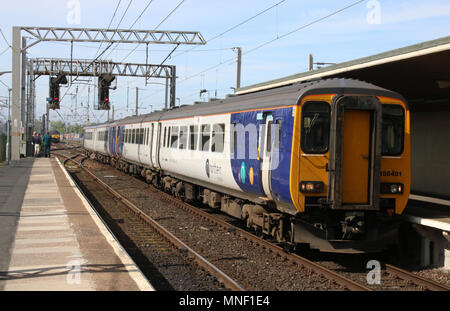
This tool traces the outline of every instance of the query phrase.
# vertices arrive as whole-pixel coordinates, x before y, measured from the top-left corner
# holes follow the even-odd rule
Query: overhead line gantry
[[[84,28],[42,27],[29,27],[15,26],[12,30],[13,39],[12,46],[12,83],[11,136],[11,160],[19,160],[20,156],[20,123],[25,129],[25,140],[28,146],[27,149],[31,149],[31,132],[33,127],[34,111],[32,101],[33,96],[29,96],[27,104],[27,113],[25,113],[25,84],[26,50],[31,47],[41,42],[88,42],[99,43],[103,42],[114,43],[157,44],[172,44],[203,45],[207,43],[200,33],[195,31],[174,31],[152,30],[112,29]],[[29,40],[28,44],[22,36],[22,32],[26,34]],[[175,69],[172,73],[175,80]],[[175,98],[175,93],[170,96]],[[91,66],[96,62],[92,62]],[[33,110],[33,114],[29,113]]]

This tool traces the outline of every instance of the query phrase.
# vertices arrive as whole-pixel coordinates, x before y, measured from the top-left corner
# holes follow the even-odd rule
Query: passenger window
[[[164,127],[164,131],[163,142],[163,147],[166,147],[166,133],[167,135],[166,130],[168,128]]]
[[[274,128],[276,135],[275,133],[274,150],[276,151],[280,150],[280,146],[282,131],[282,120],[276,120],[276,127]]]
[[[170,146],[170,139],[171,131],[171,127],[168,127],[168,131],[167,142],[167,148],[171,147]]]
[[[178,126],[173,126],[171,129],[171,140],[170,142],[171,148],[178,148]]]
[[[151,128],[149,128],[149,132],[147,144],[150,145],[150,144],[152,140],[154,128],[154,123],[153,125],[152,123]]]
[[[320,154],[328,152],[329,142],[330,120],[330,106],[327,102],[313,101],[302,104],[302,117],[301,140],[301,145],[303,152],[311,154]]]
[[[223,124],[214,124],[213,127],[212,137],[211,150],[213,152],[223,152],[224,144],[224,133],[225,125]]]
[[[180,139],[179,148],[182,149],[186,149],[187,145],[187,141],[188,135],[187,130],[187,126],[181,126],[180,129]]]
[[[234,122],[231,127],[231,132],[230,139],[231,137],[230,149],[231,153],[235,153],[236,151],[237,133],[237,128],[236,130],[237,124],[238,123]]]
[[[382,155],[391,156],[396,156],[400,155],[403,151],[404,139],[404,110],[402,106],[398,105],[392,105],[382,104],[382,113],[383,117],[382,126]]]
[[[202,151],[209,151],[210,137],[210,125],[208,124],[206,125],[202,125],[201,129],[202,137],[202,143],[201,145]]]
[[[270,153],[272,144],[272,126],[273,122],[272,120],[267,123],[267,134],[266,149],[267,153]]]
[[[191,125],[190,128],[190,136],[189,149],[192,150],[197,150],[198,131],[198,126],[196,125]]]
[[[140,135],[139,140],[140,138],[139,143],[139,144],[143,144],[144,142],[144,128],[142,128],[140,129],[140,133],[139,137]]]
[[[154,129],[155,127],[153,123],[150,130],[149,128],[149,133],[148,144],[151,145],[152,143],[153,138],[154,134]]]

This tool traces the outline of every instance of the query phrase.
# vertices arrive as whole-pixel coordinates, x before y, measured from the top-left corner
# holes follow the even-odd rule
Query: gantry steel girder
[[[107,74],[118,76],[145,77],[146,79],[153,78],[165,78],[169,92],[169,102],[170,107],[175,107],[176,77],[176,66],[172,65],[139,64],[135,63],[121,63],[108,60],[98,60],[94,61],[75,59],[61,59],[37,58],[31,60],[33,74],[37,76],[44,75],[56,76],[59,75],[86,76],[99,76]]]
[[[149,43],[156,44],[177,44],[200,45],[207,44],[201,33],[194,31],[174,31],[152,30],[99,29],[93,28],[67,28],[45,27],[18,27],[23,31],[32,36],[32,41],[27,44],[27,48],[32,46],[42,41],[54,41],[77,42],[108,42],[145,44]]]
[[[116,76],[126,76],[152,78],[170,78],[174,77],[174,65],[161,65],[149,64],[127,63],[114,62],[109,60],[97,60],[95,61],[79,59],[65,59],[43,58],[31,59],[34,75],[58,75],[60,74],[76,76],[99,76],[105,74],[110,74]]]

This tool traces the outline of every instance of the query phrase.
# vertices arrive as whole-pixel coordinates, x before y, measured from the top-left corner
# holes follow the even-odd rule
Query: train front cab
[[[298,213],[293,224],[293,242],[298,243],[308,242],[311,246],[325,251],[352,252],[381,250],[392,244],[396,244],[398,224],[395,215],[403,212],[409,196],[410,176],[410,141],[409,110],[401,99],[377,96],[325,94],[306,96],[300,100],[294,124],[293,147],[291,173],[291,194]]]

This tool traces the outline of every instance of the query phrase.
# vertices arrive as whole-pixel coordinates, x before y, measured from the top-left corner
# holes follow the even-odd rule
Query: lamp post
[[[8,113],[7,130],[7,134],[6,153],[6,162],[9,166],[10,158],[10,154],[11,136],[11,116],[10,112],[11,108],[11,94],[12,88],[9,88],[8,91],[9,95],[8,96]]]

